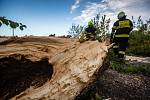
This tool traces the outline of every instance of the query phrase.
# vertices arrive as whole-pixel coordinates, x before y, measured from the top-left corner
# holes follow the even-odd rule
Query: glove
[[[110,41],[111,45],[114,41],[113,40],[115,33],[113,32],[111,34]]]

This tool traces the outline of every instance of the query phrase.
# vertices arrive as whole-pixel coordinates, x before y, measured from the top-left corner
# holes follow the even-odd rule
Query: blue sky
[[[21,22],[26,25],[27,25],[27,30],[26,28],[23,32],[18,29],[15,30],[15,34],[20,36],[29,35],[35,35],[48,36],[49,34],[53,34],[60,35],[67,34],[67,32],[73,23],[78,23],[86,26],[86,22],[92,18],[98,11],[102,14],[105,14],[112,19],[112,24],[116,19],[116,17],[118,12],[123,10],[123,11],[127,12],[128,17],[131,17],[133,14],[136,18],[140,15],[142,15],[144,19],[148,19],[150,15],[149,8],[150,0],[0,0],[0,16],[5,16],[5,17],[14,21]],[[4,25],[0,28],[0,35],[12,35],[12,30]]]

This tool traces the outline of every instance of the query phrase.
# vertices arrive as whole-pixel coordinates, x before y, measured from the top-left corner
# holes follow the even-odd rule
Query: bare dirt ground
[[[107,98],[111,98],[111,100],[150,100],[150,77],[142,75],[136,74],[125,74],[119,73],[110,69],[109,69],[105,71],[103,75],[101,75],[98,79],[98,81],[96,85],[98,90],[97,91],[99,95],[104,97],[105,99]]]
[[[95,76],[97,76],[96,80],[91,84],[90,83],[89,87],[83,90],[80,95],[77,96],[75,100],[150,100],[150,77],[142,75],[143,74],[130,74],[120,73],[111,69],[108,69],[104,71],[101,73],[99,73]]]

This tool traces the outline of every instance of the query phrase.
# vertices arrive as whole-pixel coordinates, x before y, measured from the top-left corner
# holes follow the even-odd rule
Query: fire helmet
[[[125,12],[121,11],[123,12],[119,12],[118,17],[118,19],[122,19],[122,18],[126,17]]]
[[[93,27],[94,25],[92,21],[89,21],[88,24],[89,27]]]

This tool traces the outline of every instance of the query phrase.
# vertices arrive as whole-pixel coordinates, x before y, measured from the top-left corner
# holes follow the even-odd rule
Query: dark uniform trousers
[[[126,49],[128,45],[128,37],[115,37],[113,41],[115,43],[113,47],[113,49],[116,56],[117,54],[119,58],[123,58],[125,54]]]

